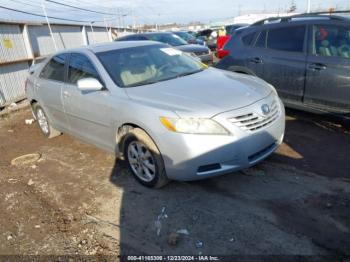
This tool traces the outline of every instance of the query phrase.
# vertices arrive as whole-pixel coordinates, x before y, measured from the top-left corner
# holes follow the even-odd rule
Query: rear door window
[[[75,85],[77,84],[78,80],[86,78],[94,78],[100,80],[99,75],[97,71],[88,57],[83,54],[76,53],[72,53],[70,56],[69,62],[68,73],[68,83]]]
[[[40,74],[40,78],[42,78],[57,81],[64,82],[65,74],[65,63],[67,58],[67,54],[61,54],[53,57],[43,69]]]
[[[330,57],[339,57],[343,58],[350,59],[350,27],[346,26],[332,25],[314,25],[313,28],[313,36],[312,45],[314,55]]]
[[[283,51],[296,52],[303,52],[305,34],[306,26],[295,26],[291,27],[286,27],[268,30],[267,41],[267,48]]]

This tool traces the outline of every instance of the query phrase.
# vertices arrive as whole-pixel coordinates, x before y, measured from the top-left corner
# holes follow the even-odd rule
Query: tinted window
[[[70,57],[68,73],[68,83],[75,84],[77,84],[77,81],[81,79],[92,77],[93,78],[99,79],[99,78],[98,74],[90,60],[84,55],[82,54],[72,53]]]
[[[242,42],[245,43],[243,44],[247,46],[251,45],[252,42],[254,38],[255,34],[256,33],[251,33],[247,35],[243,37],[242,38]]]
[[[339,26],[335,25],[317,25],[319,26],[314,26],[313,31],[313,54],[323,56],[327,56],[340,57],[350,59],[350,27]]]
[[[266,31],[263,31],[262,33],[261,31],[255,45],[257,47],[265,48],[266,46]]]
[[[54,56],[43,69],[41,72],[40,77],[43,78],[58,81],[64,82],[65,68],[66,54],[62,54],[60,55]]]
[[[305,26],[297,26],[293,27],[288,27],[269,30],[268,35],[267,42],[267,46],[268,48],[277,50],[295,52],[301,52],[303,51],[303,47],[305,34]]]

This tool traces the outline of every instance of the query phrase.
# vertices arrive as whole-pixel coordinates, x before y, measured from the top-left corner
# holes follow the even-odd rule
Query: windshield
[[[176,32],[175,34],[177,35],[188,42],[189,41],[196,39],[191,35],[185,32]]]
[[[185,40],[174,34],[170,33],[162,33],[160,34],[149,34],[148,37],[151,40],[160,42],[171,45],[172,46],[177,46],[186,45],[188,44]]]
[[[148,45],[144,46],[100,52],[96,54],[99,59],[115,83],[121,87],[131,87],[145,85],[180,77],[200,72],[207,67],[189,55],[165,45]]]

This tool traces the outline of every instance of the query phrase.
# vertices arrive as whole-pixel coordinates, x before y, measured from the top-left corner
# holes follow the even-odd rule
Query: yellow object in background
[[[5,48],[9,48],[7,49],[13,48],[13,45],[11,39],[3,39],[2,41]]]

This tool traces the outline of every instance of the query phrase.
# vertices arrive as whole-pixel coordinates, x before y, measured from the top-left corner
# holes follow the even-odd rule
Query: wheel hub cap
[[[132,170],[137,177],[146,182],[149,182],[153,180],[155,176],[156,172],[155,161],[153,156],[149,149],[142,143],[138,141],[134,141],[129,144],[127,152],[128,154],[128,160]]]

